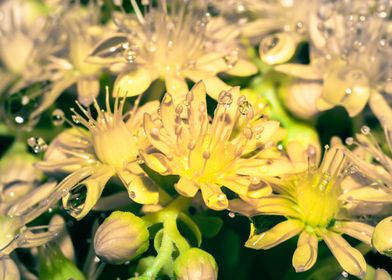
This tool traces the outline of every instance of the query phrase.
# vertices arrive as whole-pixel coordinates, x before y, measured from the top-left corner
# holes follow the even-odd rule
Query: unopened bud
[[[106,262],[113,264],[121,264],[138,256],[145,252],[148,248],[149,244],[149,233],[147,227],[142,219],[129,212],[115,211],[101,224],[96,233],[94,242],[94,246],[97,256]]]
[[[387,256],[392,257],[392,216],[390,216],[386,218],[379,222],[375,228],[372,238],[372,243],[376,250],[380,253]]]
[[[66,279],[83,280],[87,279],[79,269],[78,269],[74,263],[65,257],[59,248],[51,245],[42,247],[39,248],[40,262],[40,270],[39,279],[46,280],[61,280]]]
[[[206,252],[200,249],[196,248],[192,248],[187,251],[179,256],[174,263],[174,271],[177,279],[182,280],[196,280],[200,279],[211,280],[217,279],[218,271],[217,265],[213,256]]]

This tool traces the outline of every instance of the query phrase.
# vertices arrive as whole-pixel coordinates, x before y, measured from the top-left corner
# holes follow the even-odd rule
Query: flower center
[[[80,122],[91,132],[93,146],[96,155],[101,162],[117,168],[117,167],[122,168],[125,163],[136,160],[138,153],[136,145],[137,143],[137,137],[133,135],[126,125],[123,120],[122,112],[125,99],[119,101],[117,97],[115,105],[114,112],[111,112],[109,101],[109,95],[107,91],[106,96],[106,111],[100,109],[100,108],[95,99],[94,102],[94,106],[98,114],[97,120],[93,119],[90,113],[77,102],[77,105],[87,118],[84,118],[72,109],[74,114],[73,119],[76,123]]]

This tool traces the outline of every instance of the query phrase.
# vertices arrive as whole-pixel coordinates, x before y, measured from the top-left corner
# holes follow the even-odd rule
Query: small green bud
[[[40,272],[39,279],[44,280],[62,280],[67,279],[80,280],[84,280],[86,279],[82,272],[78,269],[74,263],[66,258],[58,247],[50,246],[39,247],[40,261]]]
[[[182,280],[196,280],[200,279],[211,280],[217,279],[218,269],[217,265],[213,256],[206,252],[198,248],[191,248],[177,258],[174,263],[174,271],[177,279]]]
[[[372,238],[372,243],[376,250],[380,253],[387,256],[392,257],[392,216],[390,216],[386,218],[379,222],[375,228]]]
[[[94,241],[94,246],[97,256],[106,262],[113,264],[120,264],[137,257],[146,251],[149,245],[149,233],[145,222],[140,218],[129,212],[115,211],[101,224],[96,233]]]

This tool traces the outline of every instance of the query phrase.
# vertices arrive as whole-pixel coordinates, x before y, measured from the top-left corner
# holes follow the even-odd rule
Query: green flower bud
[[[387,256],[392,257],[392,216],[390,216],[386,218],[379,222],[375,228],[372,238],[372,243],[376,250],[380,253]]]
[[[217,279],[218,269],[217,265],[213,256],[206,252],[200,249],[196,248],[191,248],[177,258],[174,263],[174,271],[177,279],[182,280],[196,280],[200,279],[209,280]]]
[[[97,256],[106,262],[113,264],[121,264],[138,256],[145,252],[148,248],[149,244],[149,233],[145,223],[142,219],[129,212],[115,211],[107,218],[105,220],[97,230],[94,241],[94,246]]]
[[[77,268],[75,264],[66,258],[58,247],[51,246],[39,247],[40,261],[40,272],[39,279],[44,280],[62,280],[67,279],[80,280],[84,280],[86,279],[82,272]]]

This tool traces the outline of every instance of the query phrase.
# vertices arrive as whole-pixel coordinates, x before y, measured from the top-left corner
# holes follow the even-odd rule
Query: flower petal
[[[344,270],[353,275],[363,278],[366,274],[366,262],[362,254],[358,250],[354,248],[338,234],[331,232],[326,233],[321,235],[323,239],[337,260]]]
[[[322,80],[323,78],[322,73],[319,72],[318,68],[312,65],[294,64],[293,64],[287,63],[289,64],[284,64],[275,66],[274,69],[275,71],[279,72],[302,79],[307,80]]]
[[[146,68],[140,67],[129,70],[125,71],[117,77],[114,85],[113,94],[114,97],[120,97],[125,96],[130,97],[139,95],[146,91],[149,87],[153,79],[149,71]]]
[[[210,184],[205,184],[200,186],[200,188],[202,192],[203,199],[206,205],[210,208],[214,210],[219,211],[223,210],[227,208],[229,204],[228,200],[225,194],[223,193],[218,185]]]
[[[300,234],[299,238],[296,250],[295,250],[292,261],[293,266],[297,272],[302,272],[308,270],[313,267],[317,259],[318,249],[318,241],[317,237],[313,234],[304,231]]]
[[[382,188],[371,187],[369,186],[367,187],[363,187],[351,190],[343,194],[339,197],[340,200],[344,200],[349,202],[366,203],[366,202],[373,203],[391,203],[392,199],[392,193],[384,191]]]
[[[227,71],[224,72],[226,73],[234,76],[243,77],[250,76],[256,74],[258,71],[257,67],[254,64],[247,60],[241,59],[239,59],[232,68],[231,68]]]
[[[337,221],[331,229],[332,230],[337,232],[346,234],[363,242],[371,246],[371,239],[373,234],[374,228],[374,227],[360,222],[350,221]]]
[[[163,175],[165,175],[169,168],[169,166],[168,159],[163,154],[159,153],[153,153],[149,154],[145,153],[141,153],[141,155],[144,161],[148,167],[157,172]]]
[[[258,249],[269,249],[293,237],[302,231],[304,225],[300,222],[295,220],[288,220],[278,224],[271,229],[267,231],[263,232],[259,234],[255,234],[255,229],[252,223],[251,233],[249,238],[244,245],[249,248]]]
[[[260,57],[263,62],[271,65],[276,64],[287,62],[294,54],[296,50],[297,41],[295,37],[291,34],[284,32],[275,34],[269,35],[263,38],[260,43],[259,50]]]
[[[100,88],[100,84],[98,79],[94,77],[89,77],[91,78],[84,78],[78,81],[77,83],[78,101],[85,107],[87,107],[91,105],[93,101],[93,99],[97,97],[99,93]]]
[[[185,97],[188,92],[188,86],[184,78],[173,75],[166,75],[165,78],[166,91],[171,94],[174,100],[174,103],[179,103],[179,102],[184,100]]]
[[[184,196],[189,197],[194,197],[199,189],[199,188],[195,183],[193,180],[191,180],[185,176],[182,176],[179,181],[175,184],[175,188],[178,193]]]

